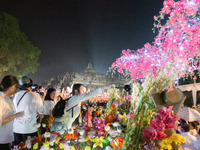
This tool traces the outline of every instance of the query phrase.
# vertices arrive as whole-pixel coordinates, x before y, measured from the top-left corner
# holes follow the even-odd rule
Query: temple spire
[[[93,68],[91,63],[88,63],[88,65],[84,72],[89,73],[94,73],[95,71]]]

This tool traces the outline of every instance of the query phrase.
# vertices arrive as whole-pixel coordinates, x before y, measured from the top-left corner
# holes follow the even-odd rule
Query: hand
[[[12,143],[13,142],[9,143],[9,147],[11,150],[12,146]]]
[[[108,85],[110,86],[106,86],[102,87],[103,91],[107,91],[115,88],[114,87],[113,85]]]
[[[15,114],[16,118],[21,117],[24,115],[24,111],[20,111],[22,112],[19,112]]]

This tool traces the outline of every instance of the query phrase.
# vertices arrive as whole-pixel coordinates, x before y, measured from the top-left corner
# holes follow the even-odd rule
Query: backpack
[[[70,98],[68,98],[64,100],[61,98],[54,107],[52,111],[52,113],[53,117],[58,118],[62,117],[64,115],[64,111],[66,103]]]

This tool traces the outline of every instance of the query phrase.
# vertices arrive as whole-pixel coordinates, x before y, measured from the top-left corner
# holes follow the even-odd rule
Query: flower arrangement
[[[166,143],[166,141],[169,141],[167,135],[167,131],[170,129],[172,129],[176,127],[174,126],[178,124],[178,120],[177,115],[173,113],[172,108],[172,106],[168,107],[170,108],[165,107],[161,109],[158,110],[158,114],[150,121],[149,126],[144,129],[143,132],[143,137],[148,144],[153,146],[157,146],[159,148],[163,148],[163,143]],[[184,137],[180,138],[182,139],[180,143],[180,141],[175,139],[176,144],[179,144],[184,143]],[[170,147],[172,142],[170,142],[172,141],[168,142],[168,148]],[[169,138],[176,136],[180,137],[179,136],[175,134],[174,134]],[[162,142],[157,142],[160,141]],[[166,145],[165,148],[166,150]]]
[[[88,126],[86,121],[80,126],[73,130],[65,131],[58,133],[54,132],[50,133],[46,132],[46,133],[37,137],[32,138],[28,138],[26,142],[22,143],[14,147],[14,150],[23,149],[47,149],[54,150],[52,149],[71,150],[99,150],[104,149],[108,150],[117,149],[149,149],[150,147],[156,149],[164,149],[171,146],[172,140],[176,143],[184,143],[184,138],[175,134],[173,136],[167,137],[167,133],[165,131],[174,127],[177,122],[176,114],[173,114],[172,107],[159,109],[158,112],[155,107],[154,103],[150,94],[156,91],[163,89],[170,83],[168,78],[160,82],[161,75],[163,79],[166,72],[161,72],[163,73],[159,73],[158,81],[150,77],[146,78],[145,82],[141,86],[137,85],[132,87],[139,88],[139,90],[134,90],[138,93],[133,92],[133,96],[137,96],[137,98],[132,98],[130,112],[125,113],[117,111],[119,106],[117,102],[112,104],[108,113],[106,113],[104,118],[97,117],[93,119],[93,126]],[[110,101],[114,101],[111,98]]]
[[[151,77],[153,76],[148,76],[145,80],[143,84],[141,86],[137,83],[133,84],[133,89],[131,105],[127,125],[127,131],[125,135],[125,141],[122,149],[128,149],[132,148],[139,149],[140,146],[142,133],[143,131],[153,119],[153,114],[157,113],[157,110],[152,96],[156,93],[158,93],[164,90],[165,89],[169,88],[170,84],[173,88],[173,83],[170,78],[167,77],[166,74],[168,66],[163,72],[158,72],[156,78]],[[134,115],[130,115],[133,113],[134,111]]]

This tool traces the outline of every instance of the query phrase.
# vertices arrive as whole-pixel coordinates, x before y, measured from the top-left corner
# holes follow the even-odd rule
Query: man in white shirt
[[[192,150],[198,150],[200,149],[199,147],[199,143],[196,137],[190,134],[190,126],[188,124],[184,124],[180,127],[182,127],[182,132],[181,136],[185,137],[186,138],[185,143],[181,145],[182,147],[182,149],[187,148],[188,148]]]
[[[15,144],[18,144],[23,141],[24,142],[27,138],[29,136],[34,137],[32,136],[37,136],[37,131],[36,120],[37,112],[42,112],[43,108],[43,105],[42,100],[39,94],[34,92],[31,92],[32,80],[26,76],[23,76],[19,81],[19,89],[20,87],[21,91],[17,92],[13,100],[14,105],[16,112],[24,111],[24,116],[19,118],[17,118],[14,120],[13,127],[14,136],[15,140]]]

